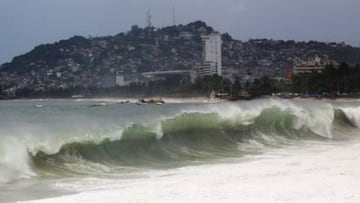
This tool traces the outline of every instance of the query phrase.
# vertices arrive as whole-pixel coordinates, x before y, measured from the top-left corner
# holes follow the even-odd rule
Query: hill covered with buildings
[[[51,44],[47,44],[38,46],[28,53],[13,58],[13,61],[0,65],[0,95],[22,97],[20,96],[46,95],[50,92],[57,93],[62,92],[66,95],[89,93],[95,94],[101,90],[114,90],[119,87],[116,91],[120,96],[122,91],[129,95],[133,94],[133,89],[143,89],[138,94],[145,94],[147,86],[152,88],[149,94],[154,93],[154,89],[161,88],[171,82],[172,87],[180,87],[179,92],[191,89],[191,79],[183,75],[197,70],[202,65],[203,51],[202,37],[214,32],[213,28],[200,21],[197,21],[189,24],[159,28],[150,27],[144,28],[133,26],[130,31],[112,36],[88,38],[77,36]],[[234,39],[226,33],[221,35],[222,41],[222,76],[231,82],[248,83],[264,76],[272,78],[285,78],[287,71],[292,70],[294,66],[310,66],[335,64],[344,61],[350,64],[360,64],[360,49],[341,43],[326,43],[313,41],[303,42],[263,39],[244,41]]]

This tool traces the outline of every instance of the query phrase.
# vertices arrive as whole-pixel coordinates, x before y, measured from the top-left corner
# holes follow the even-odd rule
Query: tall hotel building
[[[221,35],[218,33],[212,33],[212,34],[205,36],[204,35],[202,39],[203,47],[203,51],[202,55],[203,61],[201,66],[199,67],[197,72],[199,77],[210,76],[215,75],[222,76],[222,42]]]

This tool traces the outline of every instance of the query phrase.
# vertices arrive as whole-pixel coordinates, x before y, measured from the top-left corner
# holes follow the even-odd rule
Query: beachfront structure
[[[323,60],[318,56],[317,56],[313,59],[311,59],[307,61],[302,61],[294,65],[293,70],[293,74],[295,75],[301,73],[309,73],[316,72],[321,73],[329,63]]]
[[[222,76],[222,41],[220,33],[212,33],[212,34],[205,36],[202,37],[203,49],[202,57],[203,59],[202,63],[199,67],[197,72],[199,77],[210,76],[215,75]]]
[[[181,81],[190,81],[191,83],[195,83],[196,75],[193,70],[171,70],[167,71],[163,71],[147,72],[143,72],[141,75],[146,78],[150,80],[156,81],[157,80],[163,80],[170,77],[174,78],[175,77],[181,78]]]
[[[130,84],[128,83],[130,82],[126,82],[125,80],[125,76],[121,73],[117,72],[119,73],[116,73],[116,77],[115,82],[116,80],[116,85],[120,87],[124,87]]]
[[[319,65],[321,66],[317,65],[315,66],[314,64],[313,66],[307,65],[298,65],[293,67],[293,74],[296,74],[294,75],[301,73],[309,73],[316,72],[321,73],[325,68],[325,66]]]

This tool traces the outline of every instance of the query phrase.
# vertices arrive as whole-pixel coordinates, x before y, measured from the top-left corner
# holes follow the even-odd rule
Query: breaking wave
[[[247,108],[234,105],[216,106],[204,111],[185,111],[152,125],[140,123],[110,131],[100,131],[90,135],[55,136],[51,141],[31,144],[13,137],[0,137],[0,183],[36,176],[87,174],[107,172],[123,167],[148,167],[152,168],[174,166],[181,163],[208,160],[225,157],[235,157],[251,153],[258,153],[265,149],[269,148],[295,144],[304,140],[322,140],[345,139],[350,136],[355,136],[348,129],[356,129],[360,127],[360,108],[345,108],[335,107],[329,104],[313,109],[308,109],[289,103],[271,103],[266,105]]]

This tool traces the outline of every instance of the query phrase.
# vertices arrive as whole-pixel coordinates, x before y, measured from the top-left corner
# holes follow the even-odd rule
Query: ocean
[[[162,105],[149,104],[121,103],[115,99],[90,100],[79,99],[75,100],[26,100],[0,101],[0,202],[213,202],[360,202],[360,100],[285,100],[269,99],[248,101],[213,103],[173,101]],[[106,106],[88,107],[100,101],[108,102]]]

